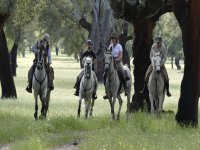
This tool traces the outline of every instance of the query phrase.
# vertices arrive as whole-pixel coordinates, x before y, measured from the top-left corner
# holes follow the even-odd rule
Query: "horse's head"
[[[153,57],[153,64],[152,64],[154,69],[155,69],[157,73],[160,73],[161,71],[161,60],[160,53],[155,53]]]
[[[36,65],[38,70],[42,70],[44,66],[44,61],[45,55],[44,57],[45,53],[43,49],[38,49],[37,58],[37,65]]]
[[[105,72],[108,72],[111,66],[112,64],[113,66],[114,57],[113,59],[112,53],[108,50],[106,51],[105,51],[104,55],[105,63],[105,67],[104,68]]]
[[[91,78],[92,66],[92,58],[90,57],[85,57],[84,60],[84,74],[87,79],[90,79]]]

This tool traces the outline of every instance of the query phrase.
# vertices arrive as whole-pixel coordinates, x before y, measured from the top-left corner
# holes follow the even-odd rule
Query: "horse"
[[[42,105],[40,119],[44,119],[46,118],[46,114],[48,110],[48,108],[50,97],[50,90],[48,88],[48,83],[47,74],[45,66],[45,53],[43,49],[38,49],[37,58],[36,68],[35,68],[32,81],[34,93],[35,103],[35,111],[34,116],[36,121],[38,118],[38,97],[39,95]]]
[[[93,100],[93,93],[95,89],[95,85],[94,72],[92,70],[92,58],[90,57],[86,57],[83,59],[84,65],[84,74],[81,80],[80,84],[79,97],[79,101],[77,117],[80,117],[81,107],[81,103],[83,98],[85,101],[85,118],[88,118],[88,113],[90,108],[90,117],[92,117],[93,108],[95,100],[94,98]]]
[[[106,92],[108,95],[108,97],[111,109],[111,120],[116,118],[115,117],[114,106],[115,106],[116,98],[118,99],[119,103],[119,107],[117,116],[117,120],[119,120],[120,116],[121,109],[123,101],[120,95],[120,94],[124,92],[124,89],[121,82],[116,69],[114,65],[115,61],[110,51],[108,50],[104,52],[105,64],[105,72],[107,75],[106,83],[105,84]],[[130,79],[127,82],[127,88],[128,92],[127,99],[127,105],[126,118],[128,121],[128,117],[130,113],[130,104],[131,90],[132,80],[131,73],[129,69],[125,64],[123,67],[126,72],[126,73]]]
[[[160,114],[162,110],[163,106],[163,104],[165,96],[165,83],[164,78],[162,73],[161,64],[161,59],[159,51],[158,53],[154,53],[152,60],[152,64],[153,68],[152,72],[149,78],[148,85],[149,93],[149,97],[151,105],[151,112],[153,115],[154,111],[154,105],[157,112],[157,117],[160,117]]]

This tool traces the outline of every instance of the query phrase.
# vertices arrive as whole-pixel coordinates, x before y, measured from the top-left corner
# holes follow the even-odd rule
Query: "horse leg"
[[[82,98],[80,98],[79,101],[78,110],[77,117],[79,118],[80,117],[81,107]]]
[[[151,105],[151,114],[155,113],[154,112],[154,105],[153,96],[152,93],[151,95],[149,91],[149,97]]]
[[[127,108],[126,115],[126,119],[128,122],[128,118],[130,113],[130,90],[129,93],[127,97]]]
[[[160,114],[162,111],[163,98],[162,94],[160,94],[158,100],[159,100],[158,103],[159,101],[158,112],[157,117],[160,118]]]
[[[113,97],[113,119],[115,119],[115,113],[114,109],[116,100],[116,97]]]
[[[44,108],[45,110],[44,101],[43,99],[40,95],[41,104],[42,104],[40,117],[38,118],[43,119],[44,115]]]
[[[112,99],[113,98],[109,97],[109,101],[111,109],[111,120],[114,119],[115,119],[114,111],[113,106]]]
[[[90,109],[90,117],[92,117],[93,108],[95,100],[96,99],[92,99],[92,103]]]
[[[119,103],[119,107],[117,116],[117,120],[119,120],[120,116],[121,109],[123,101],[122,100],[121,96],[119,95],[117,96]]]
[[[36,121],[38,118],[38,95],[37,97],[36,93],[34,93],[35,101],[35,110],[34,117]]]
[[[88,114],[91,101],[91,99],[87,99],[89,100],[85,100],[85,118],[87,119],[88,118]]]

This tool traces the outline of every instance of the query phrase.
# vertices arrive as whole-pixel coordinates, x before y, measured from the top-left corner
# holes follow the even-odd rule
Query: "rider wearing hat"
[[[126,78],[125,73],[123,67],[122,59],[123,55],[123,51],[122,47],[119,43],[118,35],[114,33],[111,36],[111,42],[112,42],[109,47],[108,49],[111,51],[112,55],[114,58],[117,68],[118,74],[122,81],[124,87],[125,95],[126,96],[128,95],[127,86]],[[104,86],[106,81],[107,75],[104,71]],[[106,95],[102,98],[107,99],[108,99],[108,97],[107,92]]]
[[[93,40],[88,39],[86,43],[88,48],[83,54],[82,58],[87,57],[91,57],[93,59],[92,70],[93,70],[92,73],[93,76],[95,81],[95,89],[93,94],[93,98],[96,99],[97,99],[96,93],[97,87],[97,79],[96,75],[94,71],[94,63],[96,63],[96,55],[92,49],[93,42],[91,41]],[[75,84],[74,87],[76,90],[74,94],[75,96],[79,96],[79,94],[80,82],[84,74],[84,70],[81,70],[80,74],[78,76]]]
[[[162,37],[158,36],[157,36],[155,41],[157,42],[153,44],[151,48],[150,55],[150,59],[152,62],[153,54],[156,53],[160,52],[161,60],[162,60],[161,64],[161,68],[165,79],[165,84],[167,91],[167,96],[171,96],[171,93],[169,91],[169,81],[168,74],[166,68],[164,64],[166,62],[167,58],[167,49],[163,43],[162,42]],[[147,84],[151,73],[153,69],[153,67],[151,63],[149,67],[147,70],[145,77],[145,85],[142,91],[140,92],[143,93],[144,93],[144,92],[147,88]]]
[[[53,90],[54,89],[53,80],[54,76],[53,72],[53,68],[50,66],[52,63],[51,57],[50,44],[49,46],[50,42],[50,38],[49,34],[44,34],[43,39],[37,42],[37,43],[32,46],[31,50],[35,55],[35,57],[33,61],[33,65],[31,67],[28,72],[28,86],[26,88],[27,92],[32,93],[32,84],[33,74],[36,67],[37,59],[37,55],[38,49],[43,49],[45,52],[48,58],[47,60],[45,56],[45,60],[47,69],[48,85],[50,90]]]

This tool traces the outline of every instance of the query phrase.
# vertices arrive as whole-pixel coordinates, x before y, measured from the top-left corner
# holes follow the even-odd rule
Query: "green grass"
[[[29,54],[25,58],[19,57],[18,60],[17,77],[14,78],[18,96],[18,100],[10,99],[6,99],[0,100],[0,147],[8,145],[10,149],[19,150],[25,149],[30,150],[42,150],[55,148],[70,144],[75,141],[79,142],[78,149],[85,149],[115,150],[150,149],[198,149],[200,142],[200,130],[198,129],[182,128],[176,124],[175,118],[175,114],[162,114],[161,119],[156,119],[156,117],[143,112],[138,112],[131,115],[128,122],[125,119],[126,103],[125,99],[124,101],[120,121],[110,121],[110,108],[109,103],[101,98],[104,93],[104,87],[99,84],[98,93],[98,99],[96,100],[93,113],[95,117],[85,120],[84,117],[84,102],[82,107],[81,118],[79,119],[76,118],[78,102],[78,98],[73,95],[74,91],[73,86],[79,71],[79,63],[69,57],[65,57],[64,55],[58,56],[53,55],[53,65],[55,73],[55,90],[52,92],[49,110],[46,120],[35,121],[33,116],[34,112],[34,99],[33,94],[30,94],[25,91],[28,70],[32,63],[32,59],[33,55]],[[169,110],[167,109],[173,110],[176,114],[180,89],[180,83],[183,75],[182,70],[178,71],[170,68],[170,64],[167,64],[167,68],[170,78],[170,88],[173,96],[169,98],[167,96],[164,103],[164,109]],[[116,110],[118,105],[116,102]]]

